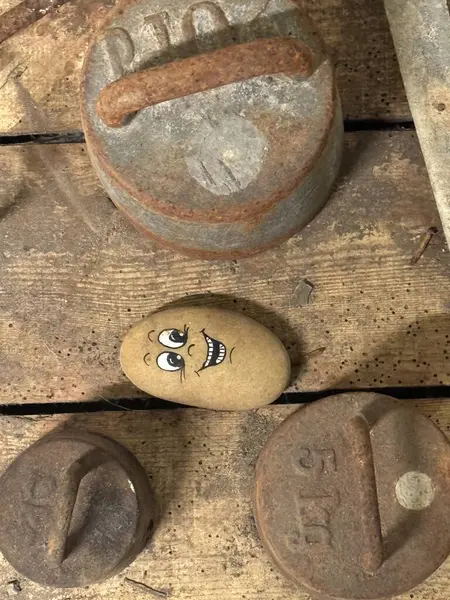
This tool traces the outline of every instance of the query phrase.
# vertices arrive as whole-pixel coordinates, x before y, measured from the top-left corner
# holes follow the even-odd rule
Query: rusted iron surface
[[[338,171],[342,150],[342,118],[334,78],[334,69],[312,24],[291,0],[237,2],[193,2],[189,0],[147,0],[125,4],[111,13],[98,36],[93,41],[85,59],[82,88],[82,112],[84,129],[92,161],[111,199],[141,229],[166,245],[198,256],[231,257],[253,254],[291,235],[310,221],[326,201]],[[137,99],[126,91],[132,81],[143,83]],[[122,117],[132,111],[120,127],[109,127],[96,113],[100,96],[102,116],[112,125],[122,124]],[[294,66],[289,55],[291,46],[302,50]],[[148,76],[158,79],[149,98]]]
[[[360,565],[363,571],[371,575],[377,572],[383,562],[383,551],[381,526],[376,483],[376,478],[373,453],[370,437],[370,426],[363,414],[358,414],[349,420],[344,427],[343,434],[348,446],[348,451],[353,462],[355,486],[355,494],[357,498],[357,505],[360,512],[360,532],[362,543],[362,550],[360,558]]]
[[[230,46],[207,53],[167,63],[163,66],[136,72],[110,84],[101,92],[97,104],[97,113],[109,127],[121,126],[124,118],[130,114],[157,104],[256,77],[275,74],[310,76],[312,72],[312,56],[305,44],[290,38],[276,38],[256,40],[243,44]]]
[[[29,26],[43,17],[51,11],[66,3],[69,0],[25,0],[0,16],[0,44],[20,30]]]
[[[390,597],[405,592],[420,583],[437,569],[450,552],[450,514],[448,508],[450,489],[450,444],[441,431],[422,414],[387,396],[369,393],[355,393],[330,397],[302,408],[292,415],[276,430],[259,456],[256,472],[255,514],[259,532],[265,547],[280,570],[315,598],[371,600]]]
[[[110,577],[132,562],[146,544],[155,519],[155,506],[147,475],[133,455],[116,442],[93,433],[71,429],[66,429],[48,435],[29,448],[12,463],[0,479],[0,500],[2,507],[0,518],[0,548],[5,557],[17,571],[32,580],[47,586],[66,588],[84,586]]]
[[[450,16],[448,0],[384,0],[385,7],[391,30],[409,103],[416,127],[447,242],[450,247],[450,163],[448,158],[450,145]]]
[[[410,265],[414,265],[418,262],[425,252],[429,245],[433,237],[438,233],[438,229],[434,226],[430,226],[427,230],[421,239],[418,247],[411,258]]]

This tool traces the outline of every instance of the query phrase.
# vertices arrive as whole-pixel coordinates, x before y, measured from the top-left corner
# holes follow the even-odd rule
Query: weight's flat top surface
[[[153,206],[165,214],[194,219],[200,217],[206,220],[238,220],[262,207],[272,204],[295,189],[310,170],[323,149],[337,107],[332,64],[324,55],[321,41],[312,29],[310,23],[291,0],[255,0],[246,3],[223,0],[196,3],[191,0],[147,0],[131,4],[127,3],[114,12],[89,49],[85,60],[82,95],[83,122],[90,151],[97,156],[103,169],[142,203]],[[305,42],[313,52],[316,62],[313,74],[306,78],[281,75],[262,76],[173,100],[138,111],[123,127],[109,128],[97,115],[95,106],[100,93],[108,84],[132,72],[233,44],[246,42],[262,37],[293,37]]]
[[[146,537],[153,508],[148,502],[150,491],[145,472],[133,456],[122,446],[102,436],[71,430],[63,431],[43,438],[19,456],[8,468],[0,479],[0,546],[3,554],[16,570],[32,580],[45,585],[60,587],[78,587],[104,579],[125,566],[136,554],[136,539],[141,542],[140,550]],[[66,555],[61,564],[57,564],[48,553],[53,541],[54,524],[62,513],[58,504],[59,492],[69,468],[87,453],[99,450],[107,458],[84,476],[79,487],[67,537]]]
[[[263,543],[277,565],[287,576],[313,593],[327,597],[369,599],[389,597],[407,591],[428,577],[443,561],[450,552],[450,514],[448,500],[450,492],[450,447],[444,435],[424,416],[385,396],[357,393],[328,398],[302,408],[287,419],[275,432],[258,458],[255,500],[256,521]],[[367,546],[362,531],[361,513],[366,509],[361,500],[361,488],[357,480],[358,466],[350,455],[345,433],[348,422],[358,414],[364,415],[370,427],[370,438],[374,459],[376,486],[381,523],[383,564],[373,575],[365,572],[362,567]]]

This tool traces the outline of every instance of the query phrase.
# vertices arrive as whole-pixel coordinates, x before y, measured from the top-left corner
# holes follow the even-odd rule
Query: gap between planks
[[[151,478],[162,512],[160,524],[149,546],[124,572],[105,582],[82,589],[69,591],[71,600],[106,600],[112,598],[132,600],[145,596],[126,584],[125,576],[158,590],[168,590],[174,600],[210,599],[237,600],[307,600],[308,596],[289,583],[273,566],[260,544],[252,515],[251,499],[254,482],[254,465],[260,450],[279,423],[300,407],[292,406],[273,406],[249,412],[232,413],[184,409],[169,411],[106,413],[26,417],[0,417],[0,470],[4,469],[15,456],[39,438],[62,424],[69,424],[107,435],[128,447],[143,465]],[[0,597],[8,581],[20,579],[22,600],[67,600],[67,591],[42,588],[17,575],[4,559],[0,559]],[[447,600],[449,596],[450,560],[431,577],[411,592],[415,600]],[[450,435],[450,399],[416,400],[414,405],[437,424],[446,434]],[[399,596],[397,600],[411,600],[408,593]]]

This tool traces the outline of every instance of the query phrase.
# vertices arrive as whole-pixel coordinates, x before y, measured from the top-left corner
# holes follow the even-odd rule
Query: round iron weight
[[[301,408],[285,420],[273,434],[259,456],[256,469],[255,518],[262,542],[276,565],[286,576],[305,589],[313,598],[340,600],[371,600],[387,598],[406,592],[423,581],[439,567],[450,552],[450,445],[444,434],[424,415],[393,398],[373,393],[350,393],[327,398]]]
[[[232,258],[253,254],[280,243],[305,226],[325,204],[338,172],[342,153],[343,125],[333,66],[311,22],[293,0],[250,0],[246,2],[234,0],[126,0],[112,10],[90,44],[84,61],[81,96],[83,127],[91,160],[108,195],[135,226],[161,244],[202,258]]]
[[[43,585],[61,588],[82,587],[111,577],[130,564],[146,545],[155,519],[155,502],[145,470],[128,450],[116,442],[98,434],[67,428],[43,437],[15,459],[0,478],[0,550],[11,565],[20,573],[31,580]]]

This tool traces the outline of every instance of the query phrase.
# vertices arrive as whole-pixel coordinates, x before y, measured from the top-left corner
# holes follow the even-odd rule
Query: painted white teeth
[[[205,363],[205,368],[210,366],[212,358],[213,353],[213,349],[214,347],[211,339],[209,336],[205,336],[208,346],[208,350],[207,359]]]
[[[202,368],[208,368],[213,362],[213,358],[216,345],[218,345],[219,351],[214,361],[214,365],[220,364],[224,359],[226,355],[226,348],[224,344],[215,340],[204,334],[206,342],[208,347],[206,360]]]

